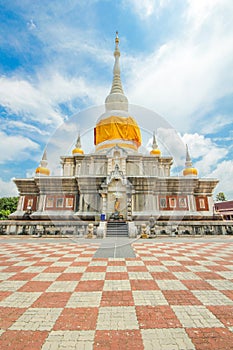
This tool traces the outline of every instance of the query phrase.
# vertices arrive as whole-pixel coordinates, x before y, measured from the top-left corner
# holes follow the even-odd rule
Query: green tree
[[[225,194],[223,192],[219,192],[216,196],[216,201],[223,202],[221,201],[226,201],[227,200]]]
[[[10,214],[11,213],[10,210],[6,210],[2,209],[4,210],[0,210],[0,220],[4,220],[8,219],[8,217]]]
[[[2,197],[4,198],[0,198],[0,220],[4,220],[8,218],[9,215],[15,211],[16,211],[19,197]]]

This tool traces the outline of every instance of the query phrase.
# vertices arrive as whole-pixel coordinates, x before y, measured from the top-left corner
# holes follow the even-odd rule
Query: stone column
[[[43,194],[42,196],[42,194],[39,196],[38,207],[37,211],[42,212],[46,209],[45,208],[46,195]]]
[[[196,204],[195,199],[193,195],[188,195],[187,198],[189,208],[190,212],[194,212],[197,211],[196,206]]]

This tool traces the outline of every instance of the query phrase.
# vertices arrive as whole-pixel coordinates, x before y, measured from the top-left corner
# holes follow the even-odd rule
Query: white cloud
[[[39,89],[43,95],[48,97],[52,104],[68,103],[72,104],[72,100],[79,99],[85,102],[86,99],[89,103],[98,104],[103,102],[100,96],[103,94],[103,90],[100,85],[96,86],[96,84],[90,80],[86,79],[82,77],[73,77],[62,75],[63,74],[56,71],[50,70],[52,71],[46,73],[47,79],[44,73],[40,76]]]
[[[105,90],[100,85],[97,87],[93,82],[86,80],[82,77],[72,78],[63,75],[51,69],[51,71],[39,74],[37,82],[33,84],[28,81],[16,77],[10,78],[4,77],[0,78],[0,105],[4,106],[9,112],[17,115],[29,123],[36,122],[46,126],[57,126],[62,123],[64,118],[61,114],[59,104],[66,104],[71,114],[77,111],[77,100],[82,102],[84,104],[95,104],[102,103]],[[23,125],[22,121],[12,121],[11,124],[15,123],[15,126],[21,128]],[[32,131],[36,131],[35,127],[29,125]]]
[[[127,4],[137,15],[140,19],[144,20],[154,14],[158,15],[162,8],[166,6],[169,2],[169,0],[145,0],[141,1],[135,0],[126,0],[128,1],[123,1],[123,5]]]
[[[231,160],[224,160],[218,164],[215,170],[209,174],[209,178],[210,177],[218,178],[220,181],[215,191],[215,195],[219,192],[224,192],[228,200],[233,200],[233,188],[232,184],[233,174],[233,161]]]
[[[162,45],[159,49],[155,49],[150,55],[145,56],[142,54],[135,58],[129,57],[128,62],[131,75],[128,83],[129,89],[129,96],[131,103],[135,103],[147,106],[168,118],[169,122],[179,130],[183,132],[188,131],[201,116],[205,115],[207,111],[211,110],[216,102],[227,94],[230,95],[233,91],[232,83],[233,79],[233,28],[227,25],[231,22],[231,15],[232,11],[228,12],[228,6],[223,7],[230,2],[224,1],[220,19],[216,10],[202,20],[202,25],[199,25],[198,30],[194,30],[195,23],[191,19],[186,18],[187,23],[184,27],[183,33],[176,35],[176,40],[169,40]]]
[[[33,19],[30,19],[30,20],[27,24],[29,30],[33,30],[36,29],[36,25]]]
[[[12,113],[22,116],[22,118],[39,122],[42,124],[48,125],[53,124],[58,125],[63,120],[61,116],[56,110],[55,106],[51,102],[48,95],[42,94],[39,88],[32,85],[32,84],[24,79],[13,77],[9,78],[3,77],[0,80],[0,104],[6,108]]]
[[[13,181],[13,179],[10,180],[12,181],[6,182],[8,181],[3,181],[0,177],[0,197],[5,197],[18,196],[18,193],[17,188]]]
[[[213,134],[218,132],[222,130],[221,129],[228,125],[230,129],[231,128],[230,126],[233,122],[232,120],[232,116],[224,114],[220,115],[219,114],[212,117],[211,116],[211,120],[206,120],[204,119],[200,124],[201,132],[205,134]]]
[[[2,163],[15,160],[20,161],[22,161],[26,159],[33,159],[35,152],[39,150],[39,145],[28,138],[22,136],[18,136],[8,135],[0,130],[0,148],[2,151],[0,154],[0,163]]]
[[[32,133],[38,134],[44,136],[48,136],[49,134],[49,132],[28,123],[26,123],[19,121],[13,120],[9,120],[4,124],[6,125],[2,125],[2,130],[9,131],[9,129],[13,130],[18,129],[16,130],[21,130],[26,134],[27,132],[31,134]]]
[[[193,24],[193,26],[197,31],[206,22],[209,17],[211,17],[218,16],[221,21],[221,13],[225,13],[233,10],[232,0],[194,0],[196,1],[191,0],[187,0],[188,6],[185,16],[186,16],[189,22],[190,20]]]

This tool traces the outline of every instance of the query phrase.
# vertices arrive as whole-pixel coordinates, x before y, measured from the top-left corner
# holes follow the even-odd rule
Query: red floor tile
[[[41,260],[38,261],[31,266],[49,266],[53,264],[55,262],[51,261],[39,261]]]
[[[181,327],[181,323],[180,322],[173,311],[170,306],[136,306],[136,312],[139,325],[140,329],[167,328],[174,328]]]
[[[93,251],[93,254],[81,254],[78,256],[82,258],[86,258],[89,257],[87,258],[93,257],[94,253]]]
[[[82,275],[82,273],[63,273],[55,280],[58,281],[79,281],[81,279]]]
[[[232,343],[233,345],[233,333],[228,330],[229,329],[223,328],[188,328],[190,329],[186,329],[186,331],[195,346],[195,350],[232,350],[233,348]]]
[[[88,266],[86,270],[84,271],[87,272],[106,272],[107,266]]]
[[[145,266],[150,265],[163,266],[162,262],[158,260],[145,260],[144,262]]]
[[[59,262],[71,262],[75,260],[75,258],[73,257],[61,257],[61,258],[56,261]]]
[[[89,262],[87,261],[75,261],[71,263],[70,266],[88,266],[89,264]]]
[[[60,273],[64,272],[67,268],[66,266],[50,266],[46,268],[43,272],[44,273]]]
[[[133,306],[134,304],[133,296],[131,291],[103,291],[102,296],[100,307],[120,306]]]
[[[75,289],[75,292],[80,291],[98,291],[102,291],[104,286],[104,280],[95,280],[91,281],[79,281],[79,282]]]
[[[228,290],[230,291],[224,290],[220,291],[225,295],[232,300],[233,300],[233,290]]]
[[[152,253],[147,252],[147,250],[145,250],[145,253],[141,253],[140,251],[139,255],[141,258],[146,257],[151,257],[151,258],[155,255],[150,254]]]
[[[106,272],[106,274],[105,279],[108,280],[127,280],[129,277],[127,272]]]
[[[103,331],[97,330],[95,335],[94,346],[94,350],[118,350],[122,349],[127,350],[143,350],[144,348],[141,335],[139,330],[119,330],[117,331],[113,330]]]
[[[21,272],[17,273],[7,280],[16,281],[28,281],[32,279],[36,276],[37,276],[37,273],[26,273]]]
[[[20,288],[19,288],[18,292],[42,292],[46,291],[46,290],[52,283],[52,281],[28,281],[27,283]]]
[[[15,350],[41,350],[44,342],[48,335],[48,331],[17,331],[9,330],[5,332],[1,335],[0,342],[0,348],[6,350],[4,349]]]
[[[26,308],[18,308],[4,307],[0,307],[0,328],[2,329],[6,329],[10,327],[26,310]]]
[[[14,292],[8,291],[0,291],[0,301],[4,300],[4,299],[13,293]]]
[[[156,253],[155,256],[160,262],[161,260],[161,264],[163,261],[174,261],[176,260],[172,257],[168,255],[169,256],[156,256]]]
[[[10,266],[3,270],[0,271],[6,273],[11,272],[19,272],[25,269],[27,267],[23,266],[17,266],[11,265],[13,266]]]
[[[107,262],[109,263],[106,265],[111,266],[125,266],[126,264],[126,262],[124,261],[120,261],[122,260],[116,261],[112,260]]]
[[[203,280],[214,279],[223,279],[223,277],[216,273],[212,272],[196,272],[196,275],[203,279]]]
[[[215,290],[215,288],[211,285],[205,281],[201,280],[182,280],[182,282],[188,289],[193,290]]]
[[[194,296],[192,292],[184,290],[174,291],[176,290],[164,290],[163,293],[169,304],[170,305],[202,305],[202,303]]]
[[[35,301],[31,307],[40,308],[61,308],[65,307],[72,293],[64,292],[45,292]]]
[[[227,327],[233,327],[233,306],[227,305],[228,306],[223,305],[225,306],[208,306],[208,308],[223,324]]]
[[[130,280],[131,288],[133,290],[158,290],[159,288],[157,284],[154,280]]]
[[[57,320],[54,326],[54,330],[95,330],[96,328],[97,319],[98,315],[98,309],[97,307],[89,308],[85,308],[79,307],[81,308],[65,308]]]
[[[167,272],[151,272],[152,277],[156,280],[176,280],[177,278],[173,273]]]
[[[190,272],[190,270],[184,266],[166,266],[166,267],[171,273],[174,272]]]
[[[146,266],[127,266],[127,271],[130,272],[148,272],[148,268],[147,270]]]

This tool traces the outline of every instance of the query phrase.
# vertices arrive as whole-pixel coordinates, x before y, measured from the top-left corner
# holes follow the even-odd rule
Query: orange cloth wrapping
[[[140,130],[135,120],[131,117],[124,117],[112,116],[102,120],[96,125],[95,131],[95,145],[99,145],[98,144],[108,140],[121,139],[127,141],[135,141],[139,148],[141,144],[141,135]]]

